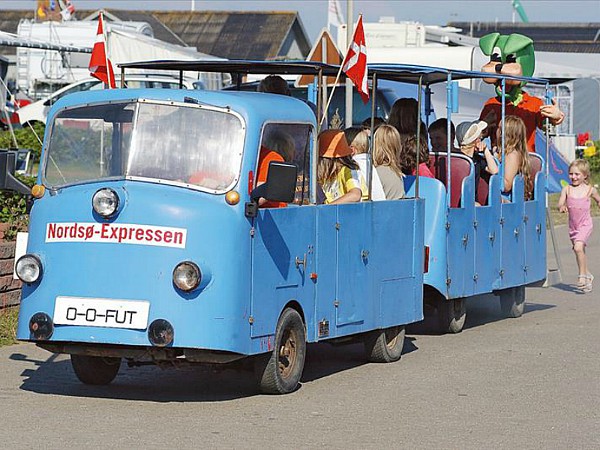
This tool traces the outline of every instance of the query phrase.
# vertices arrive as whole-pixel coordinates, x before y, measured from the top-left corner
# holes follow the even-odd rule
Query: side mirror
[[[246,205],[246,216],[255,218],[257,210],[258,199],[264,198],[270,201],[290,203],[293,202],[296,188],[298,168],[294,164],[283,162],[275,162],[270,162],[266,182],[261,185],[256,187],[251,193],[251,198],[252,202]]]
[[[0,190],[12,190],[25,195],[30,194],[31,190],[28,186],[23,183],[14,176],[17,156],[17,152],[4,150],[0,150]]]

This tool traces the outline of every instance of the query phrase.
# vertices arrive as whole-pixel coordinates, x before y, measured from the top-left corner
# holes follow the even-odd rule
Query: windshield
[[[44,175],[46,183],[52,187],[107,178],[121,178],[130,177],[163,180],[169,182],[189,184],[215,192],[224,191],[237,180],[241,163],[244,134],[243,124],[236,115],[225,111],[192,105],[140,102],[96,105],[64,110],[57,115],[53,122],[47,152]]]

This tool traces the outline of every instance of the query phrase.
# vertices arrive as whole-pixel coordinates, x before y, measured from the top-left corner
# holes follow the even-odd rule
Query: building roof
[[[501,22],[452,22],[447,25],[462,29],[462,34],[478,38],[493,32],[504,34],[520,33],[529,37],[534,41],[535,49],[539,51],[554,52],[583,53],[600,53],[600,23],[523,23]]]
[[[114,17],[124,21],[146,22],[152,27],[155,38],[173,44],[195,47],[200,52],[230,59],[250,59],[263,60],[291,58],[305,59],[312,47],[297,12],[268,11],[256,12],[224,11],[142,11],[107,9],[107,21]],[[29,10],[7,10],[0,15],[0,30],[16,34],[19,21],[25,18],[34,19],[34,12]],[[77,10],[75,14],[79,20],[93,15],[98,11],[92,10]],[[14,50],[2,49],[3,53],[14,53]]]
[[[199,51],[230,59],[275,59],[285,57],[295,41],[302,57],[305,58],[309,53],[311,46],[305,31],[296,12],[279,12],[275,11],[261,12],[237,12],[219,11],[185,12],[178,11],[174,12],[153,12],[155,16],[187,44],[198,48]]]

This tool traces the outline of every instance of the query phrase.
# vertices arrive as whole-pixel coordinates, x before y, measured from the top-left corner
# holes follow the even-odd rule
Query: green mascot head
[[[533,40],[523,35],[518,34],[502,35],[499,33],[491,33],[480,38],[479,45],[483,53],[490,57],[490,61],[482,67],[482,72],[519,76],[533,76],[535,68],[535,57],[534,53]],[[506,99],[512,102],[518,97],[521,92],[521,87],[527,83],[514,80],[506,80]],[[483,78],[486,83],[496,85],[496,91],[498,95],[502,95],[500,81],[498,78]]]

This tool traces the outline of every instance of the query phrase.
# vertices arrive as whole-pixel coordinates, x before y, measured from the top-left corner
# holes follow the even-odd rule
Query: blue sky
[[[514,18],[510,0],[419,0],[415,1],[403,0],[354,0],[355,19],[359,12],[363,13],[365,20],[371,22],[378,21],[380,16],[394,16],[397,21],[418,21],[430,25],[444,25],[450,21],[510,21]],[[260,1],[240,0],[231,0],[209,1],[195,0],[195,10],[262,10],[299,11],[302,22],[311,40],[315,39],[321,29],[326,27],[327,13],[327,0],[264,0]],[[600,0],[520,0],[531,22],[600,22]],[[77,9],[90,9],[103,8],[123,9],[190,10],[193,0],[71,0]],[[34,9],[36,0],[0,0],[0,9]],[[339,0],[345,15],[346,0]]]

